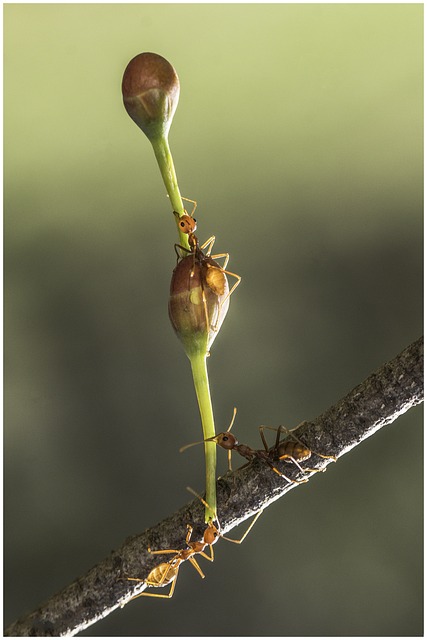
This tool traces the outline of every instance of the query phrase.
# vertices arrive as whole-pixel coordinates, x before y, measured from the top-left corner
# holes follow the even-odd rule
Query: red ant
[[[298,463],[309,459],[313,453],[323,458],[331,458],[336,460],[335,456],[324,455],[312,451],[291,432],[297,429],[302,425],[298,425],[294,430],[289,430],[282,425],[277,428],[262,426],[259,427],[260,435],[264,446],[264,450],[256,450],[244,444],[240,444],[235,436],[229,432],[233,425],[237,411],[238,410],[234,409],[232,421],[226,432],[222,432],[206,440],[215,442],[219,446],[228,451],[228,464],[230,472],[231,470],[231,455],[233,450],[240,454],[250,462],[256,458],[261,460],[268,464],[273,471],[285,479],[289,482],[300,484],[308,481],[307,479],[295,480],[288,478],[285,474],[278,470],[274,463],[284,461],[295,464],[300,471],[306,473],[324,471],[326,469],[305,469]],[[277,432],[275,445],[269,449],[264,433],[265,428],[276,430]],[[291,436],[294,440],[280,441],[280,437],[283,432]],[[181,448],[180,452],[191,446],[199,443],[192,443]]]
[[[186,198],[182,198],[194,204],[190,216],[187,212],[181,216],[174,210],[174,214],[178,219],[178,227],[183,233],[188,235],[189,250],[176,243],[175,248],[179,259],[178,248],[190,254],[189,256],[182,258],[182,260],[189,259],[193,259],[193,268],[189,277],[193,277],[196,263],[200,266],[202,273],[202,282],[206,282],[207,286],[218,296],[222,296],[226,294],[225,298],[220,302],[222,307],[241,282],[241,276],[227,270],[226,269],[229,259],[229,253],[218,254],[211,256],[211,252],[215,241],[215,236],[211,236],[207,241],[200,246],[197,238],[194,232],[197,228],[197,222],[193,215],[197,206],[197,202]],[[236,278],[236,281],[229,292],[226,274]],[[223,266],[219,265],[215,260],[220,258],[224,258]],[[207,248],[206,254],[202,251]]]
[[[219,535],[219,531],[211,521],[204,532],[202,542],[195,541],[191,541],[191,537],[193,530],[190,524],[186,526],[188,530],[185,541],[188,548],[181,550],[174,550],[170,549],[154,551],[148,548],[148,552],[154,555],[160,555],[172,553],[176,555],[168,562],[162,563],[154,568],[143,582],[149,587],[162,587],[172,582],[171,588],[168,594],[164,595],[144,592],[135,597],[144,596],[162,598],[172,598],[180,566],[184,561],[189,560],[202,578],[205,577],[197,561],[194,557],[197,553],[213,563],[214,555],[212,546],[217,540]],[[204,550],[208,545],[210,549],[210,556]],[[142,580],[135,578],[127,578],[130,580],[141,582]]]
[[[148,552],[153,555],[160,555],[174,553],[174,557],[168,562],[161,563],[153,569],[145,580],[134,578],[127,578],[131,581],[145,582],[148,587],[162,587],[172,583],[169,593],[165,595],[161,594],[149,593],[144,592],[137,595],[132,599],[142,596],[154,597],[167,599],[172,597],[174,592],[180,566],[184,561],[189,560],[201,577],[206,578],[194,556],[198,554],[212,562],[214,561],[214,555],[213,546],[220,537],[226,540],[240,545],[244,540],[262,512],[261,509],[257,514],[244,534],[238,541],[227,537],[220,533],[219,522],[217,527],[211,520],[208,524],[203,534],[203,541],[191,541],[191,537],[193,532],[193,527],[187,523],[187,533],[185,541],[187,548],[182,550],[170,549],[152,551],[149,547]],[[186,488],[202,501],[203,505],[208,506],[204,499],[190,488]],[[205,551],[207,545],[211,551],[209,556]]]

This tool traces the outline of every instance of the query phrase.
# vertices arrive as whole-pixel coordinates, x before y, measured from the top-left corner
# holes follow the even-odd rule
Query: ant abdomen
[[[175,579],[178,571],[178,567],[170,563],[162,563],[155,567],[149,574],[146,581],[149,586],[165,586]]]
[[[206,259],[205,264],[205,269],[204,274],[206,283],[214,293],[220,296],[224,295],[225,291],[228,286],[227,280],[223,270],[219,266],[214,260],[210,259]]]
[[[302,462],[309,459],[312,454],[311,450],[301,443],[293,441],[287,441],[279,444],[277,448],[277,454],[279,459],[289,459],[290,463],[293,459]]]

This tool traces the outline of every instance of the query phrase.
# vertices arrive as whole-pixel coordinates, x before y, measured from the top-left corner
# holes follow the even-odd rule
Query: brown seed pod
[[[219,330],[228,310],[229,302],[229,293],[228,281],[219,264],[201,252],[197,254],[191,254],[181,259],[174,270],[171,282],[169,304],[169,316],[174,329],[182,343],[188,356],[195,353],[208,352]]]
[[[137,55],[128,63],[123,76],[122,85],[123,100],[125,108],[132,120],[139,126],[149,139],[163,135],[167,136],[179,99],[180,84],[178,76],[172,65],[163,57],[155,53],[145,52]]]

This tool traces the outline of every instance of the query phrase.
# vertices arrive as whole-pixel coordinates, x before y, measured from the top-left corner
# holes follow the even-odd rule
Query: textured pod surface
[[[163,57],[154,53],[146,52],[136,55],[128,64],[123,75],[122,88],[124,105],[129,115],[149,138],[161,132],[167,134],[179,100],[180,85],[178,76],[172,65]]]
[[[170,289],[169,308],[169,316],[174,329],[184,346],[187,355],[202,351],[208,352],[221,326],[227,312],[229,304],[228,291],[229,293],[228,281],[219,264],[211,258],[205,257],[201,260],[190,255],[180,260],[173,272]]]

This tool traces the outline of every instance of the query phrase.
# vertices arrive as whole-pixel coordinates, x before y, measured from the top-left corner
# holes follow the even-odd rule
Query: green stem
[[[190,359],[194,383],[201,417],[204,439],[210,438],[215,436],[215,430],[214,421],[207,369],[206,354],[201,353],[192,355]],[[216,444],[213,442],[205,442],[206,480],[206,494],[205,498],[208,506],[205,506],[205,522],[216,519]]]
[[[215,437],[215,429],[206,362],[206,349],[190,356],[194,384],[201,417],[204,439]],[[159,166],[162,177],[174,211],[183,214],[185,210],[183,206],[181,195],[179,189],[172,156],[167,137],[163,135],[150,140]],[[205,518],[206,523],[216,518],[216,444],[212,442],[205,442],[206,478],[206,495]],[[178,226],[179,244],[189,250],[188,235],[181,232]]]
[[[167,192],[169,196],[173,210],[182,215],[185,211],[179,189],[173,160],[167,137],[162,136],[150,140],[152,144],[153,148]],[[179,244],[189,250],[188,235],[181,232],[178,227],[179,239]]]

